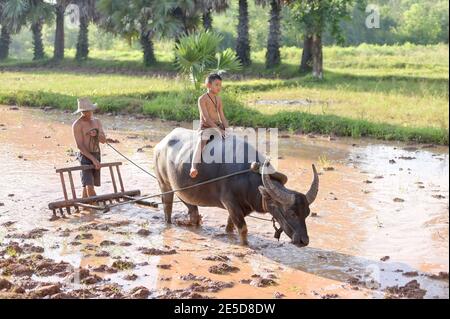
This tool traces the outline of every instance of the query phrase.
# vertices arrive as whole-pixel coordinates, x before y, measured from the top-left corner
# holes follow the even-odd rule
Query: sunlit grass
[[[328,47],[324,50],[326,72],[324,81],[317,81],[310,76],[299,74],[298,69],[301,53],[300,48],[281,48],[283,65],[266,71],[264,64],[264,50],[252,53],[254,63],[240,74],[225,75],[222,94],[225,100],[225,111],[235,124],[250,126],[275,126],[286,129],[302,129],[306,132],[315,131],[325,133],[330,132],[357,137],[368,136],[390,139],[435,141],[441,143],[448,143],[448,45],[419,46],[406,44],[401,46],[383,46],[363,45],[348,48]],[[77,97],[84,96],[92,98],[105,111],[143,112],[152,116],[183,121],[198,117],[196,103],[198,93],[190,90],[191,84],[177,76],[173,64],[172,44],[156,44],[157,65],[146,68],[142,66],[142,53],[138,50],[120,48],[113,51],[91,50],[89,60],[80,63],[73,60],[74,50],[66,50],[66,59],[56,64],[50,60],[39,62],[10,59],[0,64],[0,103],[36,106],[50,105],[61,108],[75,109]],[[291,104],[294,99],[302,103]],[[428,136],[421,140],[421,133]]]

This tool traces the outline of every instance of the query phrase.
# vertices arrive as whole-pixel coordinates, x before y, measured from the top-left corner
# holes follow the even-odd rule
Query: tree
[[[230,49],[220,52],[217,51],[220,44],[223,39],[222,35],[208,31],[201,32],[192,34],[181,37],[176,45],[175,52],[176,59],[175,62],[177,68],[192,81],[196,89],[200,88],[201,81],[205,78],[207,74],[211,72],[224,73],[230,71],[236,71],[240,69],[241,65],[234,52]]]
[[[156,63],[156,59],[153,46],[153,38],[174,34],[179,28],[179,22],[175,19],[171,13],[177,4],[173,1],[141,0],[132,0],[128,1],[116,0],[98,0],[98,9],[102,16],[99,21],[100,26],[108,31],[126,38],[130,43],[135,39],[139,39],[143,52],[143,59],[146,66],[152,65]]]
[[[339,42],[343,41],[340,27],[340,23],[343,18],[348,17],[355,3],[362,3],[362,0],[290,0],[288,3],[294,17],[302,26],[305,31],[305,41],[309,41],[305,47],[307,51],[309,49],[312,57],[312,73],[314,78],[323,79],[323,52],[322,37],[324,32],[328,29],[331,33]],[[308,63],[303,60],[308,58],[309,50],[303,54],[302,61],[303,67],[308,67]]]
[[[212,12],[222,12],[228,8],[228,0],[176,0],[176,4],[172,14],[180,23],[180,28],[175,38],[175,42],[178,42],[179,37],[191,34],[198,31],[201,21],[204,30],[212,30]]]
[[[237,32],[238,33],[236,47],[236,52],[239,59],[243,66],[248,66],[251,64],[250,52],[249,31],[249,23],[248,4],[247,0],[239,0],[239,14]]]
[[[9,47],[11,40],[10,34],[8,28],[4,25],[1,26],[0,37],[0,60],[3,60],[8,58],[9,54]]]
[[[50,22],[52,18],[52,6],[42,0],[9,0],[4,1],[3,10],[3,18],[9,30],[14,33],[18,33],[25,25],[29,25],[33,36],[33,60],[36,60],[44,58],[44,49],[42,41],[42,27],[45,22]]]
[[[204,30],[212,30],[212,12],[216,12],[219,13],[224,11],[229,8],[228,0],[199,0],[197,2],[202,11],[202,21]]]
[[[8,26],[6,22],[7,21],[4,12],[4,6],[6,2],[6,0],[0,0],[0,29],[1,27],[0,34],[0,60],[3,60],[9,57],[9,48],[11,40],[10,31]]]
[[[399,29],[399,34],[408,41],[420,44],[438,43],[441,30],[441,25],[440,10],[435,9],[436,4],[418,3],[414,3],[408,10],[403,13],[402,23]]]
[[[44,48],[42,38],[42,30],[44,23],[52,22],[53,16],[53,9],[51,5],[47,3],[42,0],[28,0],[29,5],[27,14],[26,15],[26,19],[30,26],[32,32],[33,40],[33,60],[39,60],[44,58],[45,56]]]
[[[176,36],[176,43],[180,37],[192,33],[196,31],[199,25],[200,21],[200,14],[203,9],[199,0],[176,0],[172,14],[175,18],[179,20],[180,28]]]
[[[66,8],[69,4],[70,0],[55,0],[53,5],[56,18],[56,25],[54,43],[54,54],[53,56],[54,60],[62,60],[64,57],[65,40],[64,27],[64,17]]]
[[[94,0],[76,0],[75,2],[79,9],[79,30],[76,48],[75,60],[84,60],[88,58],[89,50],[88,30],[89,24],[96,16],[96,9],[95,5],[96,1]]]
[[[266,68],[271,68],[277,66],[281,63],[280,50],[281,24],[281,16],[282,0],[256,0],[256,4],[263,6],[270,5],[269,31],[267,43],[266,58]]]

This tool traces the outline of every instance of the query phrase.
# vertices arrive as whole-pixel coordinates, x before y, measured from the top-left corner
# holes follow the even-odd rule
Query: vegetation
[[[275,127],[286,130],[350,136],[368,136],[385,139],[411,140],[434,143],[448,144],[448,45],[426,46],[387,46],[363,45],[349,48],[326,47],[323,52],[330,62],[325,66],[329,76],[319,82],[311,76],[293,77],[297,69],[296,63],[301,55],[301,49],[281,47],[280,52],[284,63],[271,72],[278,72],[276,78],[251,78],[252,74],[264,71],[265,50],[253,53],[254,62],[250,68],[242,70],[251,77],[240,80],[232,80],[233,74],[225,76],[223,96],[226,113],[233,125]],[[10,60],[0,76],[0,81],[9,85],[0,85],[0,103],[36,106],[51,106],[74,110],[78,96],[88,96],[98,103],[104,112],[137,112],[160,118],[181,121],[189,121],[198,117],[196,103],[200,91],[189,88],[188,84],[171,76],[153,77],[155,69],[150,68],[144,71],[139,67],[140,51],[126,53],[93,50],[90,58],[79,67],[72,58],[75,54],[74,50],[67,53],[67,59],[55,69],[34,66],[41,62],[31,62],[31,70],[22,65],[18,71],[15,62]],[[155,66],[156,70],[164,69],[168,72],[174,72],[173,57],[156,50],[156,54],[161,62]],[[297,105],[290,101],[300,101]],[[124,75],[127,70],[131,75]]]
[[[241,65],[231,48],[221,52],[216,51],[223,38],[220,34],[212,33],[207,31],[182,37],[176,45],[175,51],[176,63],[177,68],[193,82],[196,89],[199,89],[202,82],[208,73],[215,72],[221,74],[230,71],[237,71],[241,69]]]
[[[0,103],[74,109],[77,96],[88,96],[95,100],[104,112],[140,112],[152,116],[179,121],[197,118],[196,98],[200,93],[200,84],[207,72],[228,70],[223,96],[228,117],[233,125],[277,127],[293,131],[417,141],[448,144],[448,12],[442,10],[449,1],[413,0],[375,0],[370,8],[374,25],[380,20],[380,28],[368,29],[364,0],[254,0],[173,0],[169,1],[133,0],[127,2],[115,0],[0,0],[0,84]],[[74,4],[80,11],[75,29],[64,23],[65,14],[70,15]],[[177,73],[189,76],[194,83],[194,90],[178,78]],[[364,44],[344,47],[363,42],[392,44],[388,46]]]

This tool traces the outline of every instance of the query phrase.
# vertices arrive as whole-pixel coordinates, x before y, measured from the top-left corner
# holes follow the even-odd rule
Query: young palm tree
[[[242,65],[247,66],[251,64],[250,54],[249,31],[248,3],[247,0],[239,0],[239,20],[237,29],[238,33],[237,39],[236,50],[237,55]]]
[[[176,59],[175,63],[179,71],[190,79],[196,89],[200,89],[200,85],[206,74],[211,72],[224,73],[230,71],[236,71],[240,69],[241,65],[232,49],[227,49],[222,52],[216,51],[223,39],[222,35],[207,31],[203,31],[181,37],[176,45],[175,52]]]
[[[260,5],[264,7],[270,5],[269,31],[268,38],[266,56],[266,68],[271,68],[277,66],[281,63],[280,52],[281,23],[281,16],[282,0],[256,0],[256,4]]]

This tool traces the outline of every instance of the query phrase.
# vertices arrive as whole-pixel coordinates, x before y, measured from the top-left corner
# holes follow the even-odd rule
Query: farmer
[[[81,164],[82,165],[94,165],[95,169],[85,170],[81,170],[81,179],[83,188],[82,197],[84,198],[97,195],[96,194],[93,186],[100,186],[100,159],[101,161],[99,143],[106,143],[106,137],[100,121],[93,116],[93,111],[97,109],[97,105],[92,103],[88,99],[82,98],[78,100],[78,110],[72,114],[81,114],[79,118],[72,125],[73,134],[79,151],[77,157]]]
[[[219,130],[222,138],[225,138],[225,130],[228,126],[228,122],[224,114],[222,100],[218,95],[221,90],[222,80],[221,75],[214,73],[208,75],[205,81],[207,92],[198,98],[198,104],[200,118],[199,137],[194,150],[190,173],[191,178],[196,178],[199,172],[198,171],[197,166],[201,161],[201,155],[205,146],[211,137],[210,130],[213,129]]]

